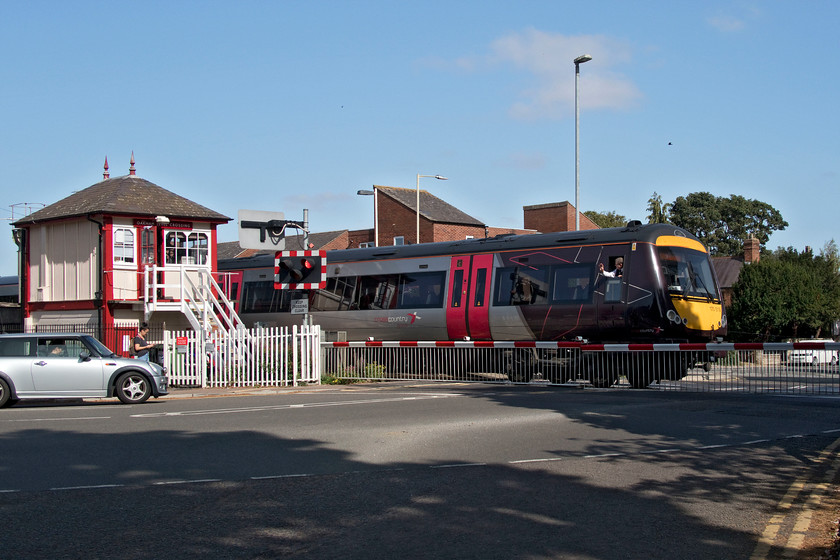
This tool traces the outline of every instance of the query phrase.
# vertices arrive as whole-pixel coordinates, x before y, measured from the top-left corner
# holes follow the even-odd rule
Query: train
[[[326,332],[346,340],[433,341],[447,340],[562,341],[583,340],[604,343],[627,343],[708,342],[724,338],[727,330],[726,311],[708,250],[696,237],[678,226],[630,221],[624,227],[525,235],[506,235],[456,241],[327,251],[326,256],[326,286],[320,290],[275,289],[275,255],[265,254],[219,261],[219,272],[234,277],[236,309],[246,325],[278,326],[300,324],[299,303],[304,300],[308,316]],[[623,261],[622,274],[610,276],[618,261]]]

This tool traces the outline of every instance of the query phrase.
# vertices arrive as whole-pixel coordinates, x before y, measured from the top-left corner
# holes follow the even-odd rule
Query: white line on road
[[[210,409],[190,411],[161,412],[131,415],[135,418],[151,418],[227,414],[233,414],[294,409],[373,404],[438,399],[464,396],[459,394],[431,394],[422,396],[356,400],[320,402],[297,404],[268,405],[264,406],[230,408],[224,409]]]

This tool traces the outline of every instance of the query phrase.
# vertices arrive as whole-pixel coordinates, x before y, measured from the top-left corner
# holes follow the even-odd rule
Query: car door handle
[[[47,362],[43,361],[35,362],[35,366],[36,365],[42,366],[47,365]]]

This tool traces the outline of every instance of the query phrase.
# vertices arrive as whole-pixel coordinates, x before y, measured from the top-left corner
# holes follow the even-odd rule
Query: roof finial
[[[103,177],[103,179],[109,179],[110,175],[109,170],[108,160],[106,155],[105,159]]]
[[[133,150],[132,151],[130,162],[129,176],[136,176],[135,161]]]

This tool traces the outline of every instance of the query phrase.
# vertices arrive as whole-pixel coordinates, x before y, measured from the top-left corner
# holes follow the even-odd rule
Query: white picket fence
[[[321,336],[319,327],[302,326],[232,330],[229,334],[217,332],[205,338],[197,331],[164,331],[163,365],[167,368],[170,385],[174,387],[222,387],[289,386],[320,383],[320,344]]]

